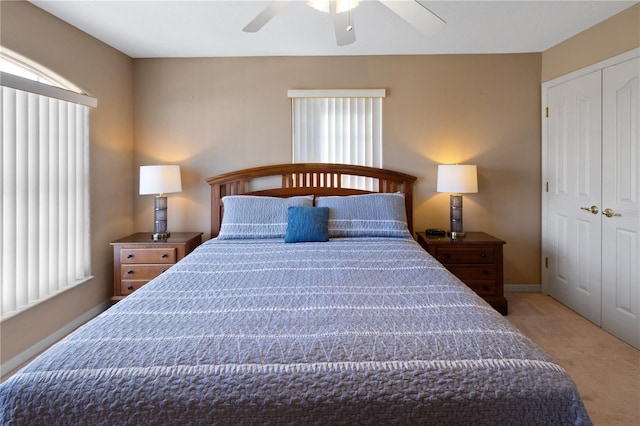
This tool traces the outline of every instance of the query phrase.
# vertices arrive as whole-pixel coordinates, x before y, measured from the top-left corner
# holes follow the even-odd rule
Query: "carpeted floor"
[[[576,383],[591,418],[595,426],[640,425],[640,351],[614,337],[549,296],[538,293],[526,293],[510,292],[505,294],[509,302],[509,314],[507,318],[526,335],[557,359],[564,367]]]

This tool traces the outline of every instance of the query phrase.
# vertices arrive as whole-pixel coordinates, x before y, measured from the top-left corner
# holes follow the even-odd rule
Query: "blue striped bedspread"
[[[590,425],[590,421],[574,383],[559,363],[539,348],[409,238],[342,238],[323,243],[284,244],[281,240],[210,240],[154,280],[59,342],[0,386],[0,418],[3,424],[173,424],[496,424]]]

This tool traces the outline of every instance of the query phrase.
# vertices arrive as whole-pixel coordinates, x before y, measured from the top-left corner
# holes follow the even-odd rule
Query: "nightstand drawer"
[[[111,242],[113,249],[113,274],[114,280],[112,301],[117,302],[159,275],[193,251],[202,241],[202,232],[173,232],[168,239],[160,241],[153,241],[149,232],[139,232]]]
[[[495,251],[494,247],[486,246],[479,247],[465,246],[463,247],[448,246],[444,247],[437,247],[435,257],[442,263],[495,263]]]
[[[165,248],[146,248],[142,249],[128,248],[124,248],[120,251],[121,263],[125,264],[156,264],[161,263],[168,264],[172,264],[176,262],[176,248],[170,247]]]
[[[121,265],[121,276],[123,279],[136,280],[150,280],[156,277],[168,269],[172,265]]]
[[[485,296],[496,295],[497,287],[495,281],[485,281],[487,282],[480,281],[470,280],[464,283],[473,290],[477,294],[481,296]]]
[[[149,282],[148,280],[141,281],[139,280],[122,280],[121,283],[120,295],[124,296],[129,295],[134,291],[138,289]]]
[[[496,264],[488,265],[467,265],[447,264],[445,267],[460,279],[466,283],[469,280],[495,280],[497,275],[496,270]]]

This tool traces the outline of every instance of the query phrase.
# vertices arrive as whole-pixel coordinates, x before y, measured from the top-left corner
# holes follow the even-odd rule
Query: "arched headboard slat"
[[[412,218],[413,197],[412,186],[417,177],[395,171],[364,166],[318,163],[290,163],[251,168],[218,175],[206,180],[211,186],[211,236],[216,237],[219,233],[223,212],[222,197],[229,195],[257,195],[286,197],[300,195],[326,196],[335,195],[354,195],[378,192],[386,193],[395,192],[404,192],[409,230],[413,233]],[[342,187],[342,176],[373,178],[378,180],[378,191],[368,191]],[[274,186],[272,182],[270,188],[251,190],[252,183],[259,179],[280,176],[280,187]]]

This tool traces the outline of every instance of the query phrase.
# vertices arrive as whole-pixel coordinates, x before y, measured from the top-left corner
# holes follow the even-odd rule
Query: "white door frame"
[[[544,241],[549,241],[547,233],[547,193],[546,188],[548,180],[547,175],[547,158],[548,150],[546,109],[547,103],[547,90],[552,87],[576,78],[637,57],[640,57],[640,48],[636,48],[611,58],[607,59],[570,73],[542,83],[541,98],[541,142],[542,146],[541,153],[542,175],[541,184],[542,202],[541,225],[541,246],[542,250],[541,257],[541,276],[542,282],[541,289],[544,294],[549,294],[548,269],[545,264],[545,259],[550,256]]]

